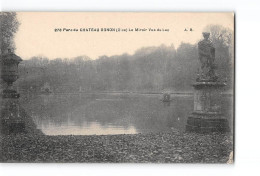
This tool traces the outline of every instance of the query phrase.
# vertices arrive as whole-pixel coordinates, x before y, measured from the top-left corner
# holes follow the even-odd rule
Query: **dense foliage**
[[[0,12],[0,53],[5,53],[7,49],[15,50],[14,36],[18,29],[19,25],[19,23],[16,17],[16,13],[14,12]]]

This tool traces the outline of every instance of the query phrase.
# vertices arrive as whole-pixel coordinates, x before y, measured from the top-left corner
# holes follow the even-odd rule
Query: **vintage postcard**
[[[135,12],[0,12],[0,50],[1,73],[0,100],[1,105],[0,114],[0,161],[4,163],[8,162],[49,163],[176,163],[233,163],[234,105],[234,13],[230,12],[213,13]]]

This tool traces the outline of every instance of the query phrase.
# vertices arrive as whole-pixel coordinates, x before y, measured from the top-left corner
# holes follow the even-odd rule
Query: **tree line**
[[[66,92],[91,91],[146,91],[161,92],[165,91],[182,92],[188,92],[193,90],[191,84],[195,81],[199,66],[197,45],[183,43],[176,49],[173,45],[169,46],[162,45],[155,47],[145,47],[138,50],[132,55],[125,54],[108,57],[109,56],[101,56],[97,59],[93,60],[87,56],[80,56],[73,58],[59,58],[51,60],[43,56],[37,56],[25,61],[19,66],[20,74],[20,79],[16,82],[19,89],[38,92],[47,82],[54,92]],[[227,90],[232,89],[233,71],[233,53],[232,32],[220,26],[209,26],[204,28],[211,32],[211,39],[216,49],[216,56],[217,72],[222,80],[227,82]]]

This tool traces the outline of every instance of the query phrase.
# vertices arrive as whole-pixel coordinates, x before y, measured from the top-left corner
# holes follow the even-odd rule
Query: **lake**
[[[59,94],[37,95],[22,97],[23,101],[22,106],[30,116],[31,115],[38,128],[46,135],[101,135],[124,134],[149,133],[152,132],[162,132],[174,130],[185,131],[185,127],[188,115],[193,111],[193,95],[189,94],[172,94],[171,97],[172,101],[168,103],[161,102],[162,94],[147,94],[125,93],[84,93],[80,94]],[[232,96],[227,95],[224,99],[223,104],[223,111],[229,122],[231,128],[233,123],[232,116]]]

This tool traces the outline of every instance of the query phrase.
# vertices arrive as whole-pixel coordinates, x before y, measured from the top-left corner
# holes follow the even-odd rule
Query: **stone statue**
[[[215,74],[216,65],[214,64],[215,56],[215,49],[211,41],[212,40],[209,40],[210,33],[206,32],[201,33],[203,34],[204,39],[198,43],[199,58],[201,65],[197,81],[216,81],[218,78]]]

